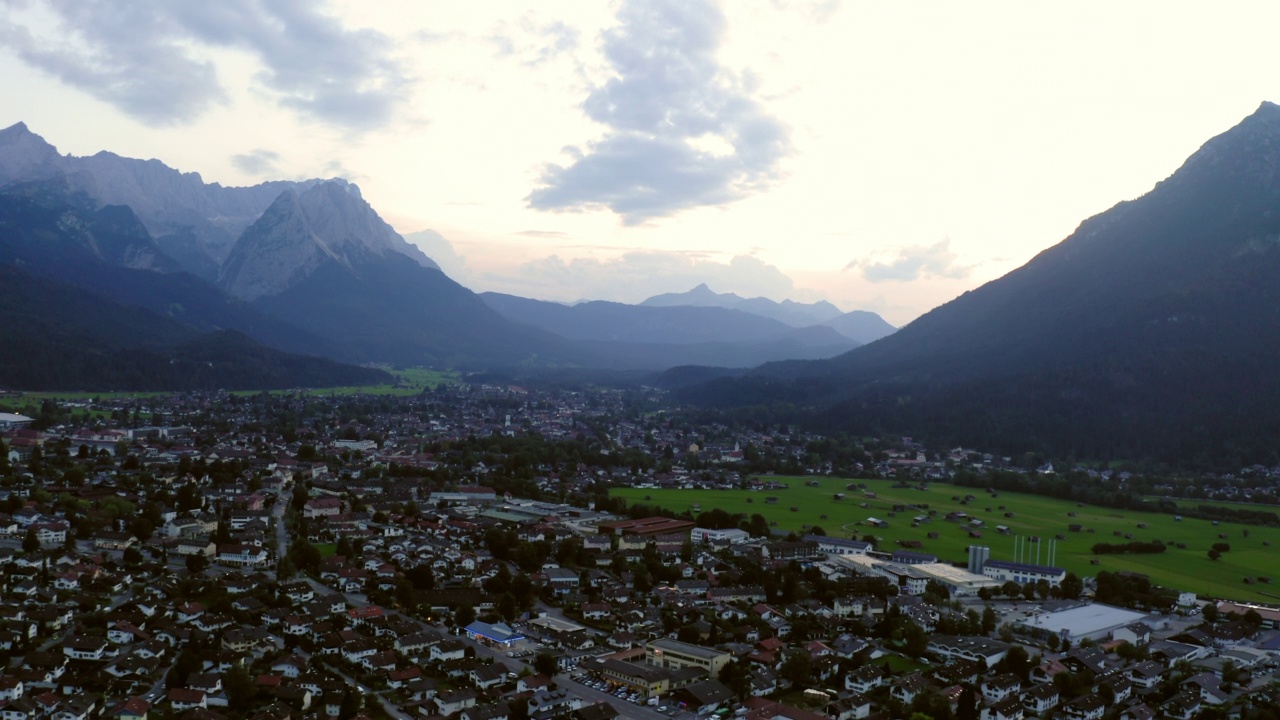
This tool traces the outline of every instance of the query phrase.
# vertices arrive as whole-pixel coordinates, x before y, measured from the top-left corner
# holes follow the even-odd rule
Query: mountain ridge
[[[1280,431],[1280,413],[1264,399],[1280,396],[1280,383],[1257,363],[1280,352],[1280,212],[1280,107],[1267,103],[1234,127],[1203,144],[1174,174],[1137,199],[1124,201],[1082,222],[1071,235],[1015,270],[932,310],[889,337],[829,360],[767,364],[740,379],[720,379],[690,388],[688,398],[720,403],[786,400],[805,404],[822,417],[827,427],[935,435],[939,440],[1021,452],[1030,448],[1083,457],[1156,457],[1185,463],[1209,453],[1264,454],[1266,432]]]

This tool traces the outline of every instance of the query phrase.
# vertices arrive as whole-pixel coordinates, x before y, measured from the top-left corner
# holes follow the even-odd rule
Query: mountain
[[[0,315],[15,322],[0,323],[0,387],[34,390],[70,390],[93,391],[128,390],[270,389],[376,384],[392,380],[385,372],[272,350],[239,333],[228,331],[203,333],[179,321],[133,306],[123,305],[71,285],[27,273],[12,266],[0,265]]]
[[[770,318],[794,327],[802,327],[815,325],[842,315],[840,309],[825,301],[807,304],[786,300],[780,303],[761,297],[747,299],[733,293],[715,293],[704,283],[684,293],[670,293],[653,296],[641,302],[640,306],[653,307],[687,306],[702,307],[719,307],[739,310]]]
[[[355,186],[342,181],[324,181],[301,190],[286,189],[238,239],[220,270],[219,285],[233,295],[248,300],[280,293],[313,273],[321,263],[335,262],[352,271],[362,263],[402,253],[399,244],[405,242],[363,199]]]
[[[716,307],[736,310],[771,319],[793,327],[827,326],[835,329],[839,334],[860,344],[872,342],[895,331],[894,327],[874,313],[863,311],[844,313],[831,303],[824,301],[808,304],[785,300],[780,303],[763,297],[745,298],[733,293],[715,293],[704,283],[684,293],[670,293],[653,296],[639,303],[644,307]]]
[[[1017,269],[938,308],[886,338],[827,361],[767,365],[740,379],[722,378],[691,388],[687,397],[722,404],[785,401],[808,405],[831,428],[905,433],[1014,453],[1031,450],[1089,459],[1156,459],[1204,466],[1276,460],[1273,440],[1280,431],[1280,375],[1273,369],[1280,352],[1280,107],[1266,102],[1240,124],[1206,143],[1176,172],[1145,195],[1088,219],[1069,237]]]
[[[780,359],[817,359],[831,357],[858,345],[830,328],[817,326],[795,328],[759,315],[718,307],[649,307],[602,301],[593,301],[567,305],[490,292],[480,294],[481,300],[508,320],[542,329],[581,343],[579,351],[580,362],[604,367],[658,369],[687,364],[711,365],[745,368]]]
[[[529,299],[498,293],[487,292],[479,294],[485,303],[510,320],[543,328],[570,339],[665,344],[684,344],[706,342],[757,342],[793,338],[802,344],[833,346],[853,344],[837,332],[818,327],[799,329],[769,318],[742,311],[715,306],[645,306],[603,301],[582,302],[571,305]]]
[[[840,334],[861,344],[867,344],[897,332],[897,328],[890,324],[877,314],[872,312],[855,310],[820,323],[821,326],[830,327]]]
[[[427,267],[398,251],[398,242],[403,242],[349,183],[321,182],[299,193],[288,189],[240,236],[220,272],[219,287],[264,312],[344,348],[344,357],[365,361],[439,365],[522,364],[536,357],[563,363],[570,354],[564,341],[540,330],[516,325],[489,308],[475,294],[450,279],[435,267]]]
[[[436,264],[382,220],[353,184],[338,179],[264,183],[246,188],[221,187],[153,160],[142,161],[102,151],[90,157],[65,156],[21,123],[0,132],[0,263],[172,319],[195,331],[240,333],[277,350],[353,362],[491,368],[659,370],[681,364],[751,366],[782,358],[828,358],[856,345],[835,330],[809,321],[801,328],[738,310],[715,307],[642,308],[593,302],[576,309],[524,301],[537,314],[507,317],[441,272]],[[777,311],[806,312],[834,322],[840,314],[834,306],[785,304],[727,296],[747,308],[762,303]]]
[[[305,354],[338,355],[337,348],[226,295],[208,283],[181,271],[160,251],[129,207],[107,206],[95,209],[96,203],[82,193],[70,191],[61,178],[0,187],[0,264],[21,268],[26,272],[83,289],[124,305],[137,306],[200,331],[237,330],[280,349]]]
[[[198,173],[182,173],[158,161],[126,158],[104,151],[89,157],[65,156],[21,122],[0,131],[0,185],[61,178],[70,190],[82,192],[99,206],[114,205],[129,206],[156,240],[157,245],[184,269],[207,280],[214,281],[241,234],[287,190],[298,194],[324,181],[316,179],[301,182],[271,181],[248,187],[225,187],[217,183],[205,183]],[[421,251],[392,232],[383,242],[425,267],[436,267]],[[328,180],[347,186],[344,180]]]

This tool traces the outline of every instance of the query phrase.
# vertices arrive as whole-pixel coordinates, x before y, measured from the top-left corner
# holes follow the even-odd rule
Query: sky
[[[1018,266],[1069,235],[1082,220],[1150,190],[1206,141],[1280,95],[1273,39],[1280,15],[1276,2],[863,2],[832,0],[591,0],[454,2],[269,0],[0,0],[0,128],[22,121],[65,154],[88,155],[105,149],[128,157],[151,158],[226,186],[337,175],[352,180],[381,215],[465,287],[549,300],[639,300],[705,283],[715,291],[802,301],[829,300],[844,310],[872,310],[899,325]]]

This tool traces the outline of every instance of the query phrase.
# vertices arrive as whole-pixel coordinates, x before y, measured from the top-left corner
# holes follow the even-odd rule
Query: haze
[[[629,302],[707,282],[717,292],[833,302],[846,310],[867,308],[899,324],[1018,265],[1069,234],[1082,219],[1149,190],[1207,138],[1225,130],[1276,93],[1271,33],[1280,19],[1280,6],[1257,3],[983,3],[681,2],[304,3],[27,2],[0,0],[0,128],[22,120],[63,152],[151,157],[226,185],[336,175],[353,180],[382,215],[469,288],[554,300],[605,299]]]

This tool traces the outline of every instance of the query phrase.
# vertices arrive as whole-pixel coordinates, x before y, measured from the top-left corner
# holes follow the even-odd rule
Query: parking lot
[[[663,715],[674,718],[685,716],[692,717],[692,713],[684,713],[680,707],[664,705],[660,699],[651,704],[641,693],[631,688],[613,682],[594,673],[580,672],[571,675],[571,680],[597,691],[609,694],[618,699],[638,705],[648,706],[652,710]]]

